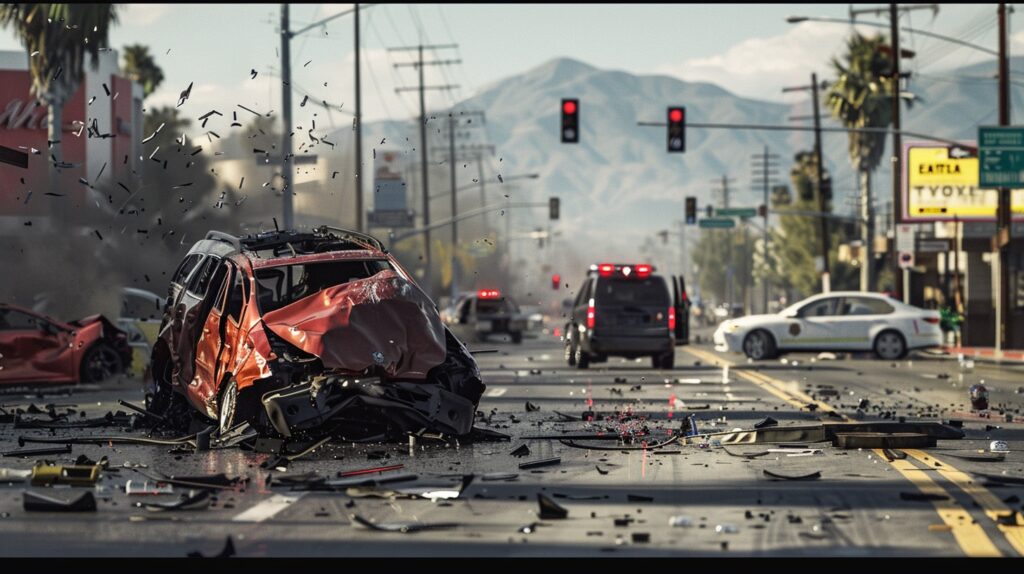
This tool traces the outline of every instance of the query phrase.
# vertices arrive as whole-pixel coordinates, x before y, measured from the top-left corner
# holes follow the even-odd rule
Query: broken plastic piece
[[[170,503],[147,502],[141,503],[135,503],[139,506],[144,506],[147,510],[154,511],[193,510],[203,510],[209,508],[211,501],[211,490],[202,490],[190,496],[183,496],[180,500]]]
[[[568,510],[562,507],[546,496],[538,492],[537,497],[540,508],[539,513],[539,517],[542,519],[564,519],[568,517]]]
[[[519,457],[528,456],[531,452],[527,445],[523,444],[512,451],[510,454],[515,457]]]

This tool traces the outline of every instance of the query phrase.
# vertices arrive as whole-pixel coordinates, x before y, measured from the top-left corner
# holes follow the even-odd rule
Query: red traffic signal
[[[561,143],[579,143],[579,100],[571,97],[570,99],[562,99],[561,108]]]
[[[680,153],[685,151],[685,107],[677,106],[679,107],[669,107],[667,114],[668,119],[667,142],[667,151],[670,152]]]
[[[557,291],[560,287],[561,279],[559,274],[553,274],[551,278],[552,284],[552,288]]]

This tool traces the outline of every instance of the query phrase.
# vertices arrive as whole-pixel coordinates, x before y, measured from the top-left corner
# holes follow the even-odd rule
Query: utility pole
[[[814,123],[814,150],[816,166],[815,189],[820,211],[822,215],[820,219],[821,252],[820,256],[822,260],[822,293],[829,293],[831,289],[830,280],[830,263],[829,259],[830,247],[830,239],[828,220],[826,216],[828,212],[823,183],[823,161],[821,141],[822,130],[821,125],[819,97],[819,87],[824,88],[828,86],[827,82],[818,83],[816,73],[811,73],[811,85],[797,87],[783,88],[783,93],[795,91],[803,91],[810,90],[812,94],[813,117]],[[871,217],[869,204],[869,215]]]
[[[362,160],[362,133],[361,110],[361,88],[360,77],[361,71],[360,48],[360,35],[359,6],[357,2],[354,6],[354,37],[355,71],[355,169],[354,177],[355,189],[355,212],[356,231],[362,232],[364,228],[363,224],[364,216],[362,176],[363,167]]]
[[[289,5],[283,2],[280,23],[281,43],[281,66],[283,119],[282,140],[282,163],[283,193],[282,220],[286,229],[292,229],[294,222],[292,192],[289,188],[293,169],[289,169],[289,161],[293,161],[292,144],[291,67],[290,50],[290,40],[316,27],[322,27],[328,22],[353,12],[355,16],[355,53],[356,59],[355,86],[356,102],[355,115],[357,164],[355,172],[357,212],[356,219],[358,230],[362,230],[362,198],[360,182],[361,148],[361,117],[360,96],[359,35],[358,4],[352,9],[337,13],[321,20],[307,25],[293,33],[290,29]]]
[[[451,214],[454,219],[458,214],[457,196],[458,192],[456,170],[458,161],[477,158],[475,154],[469,153],[464,145],[457,151],[455,144],[456,133],[461,119],[468,117],[469,123],[475,118],[479,119],[478,125],[483,125],[485,121],[485,114],[481,111],[459,111],[457,115],[453,108],[448,115],[448,149],[444,159],[450,164],[450,188]],[[456,255],[456,249],[458,241],[457,221],[452,221],[451,242],[452,247],[451,258],[452,273],[451,294],[453,299],[457,297],[461,271]],[[479,151],[489,149],[493,152],[493,146],[482,145],[472,147]],[[486,216],[486,212],[482,215]]]
[[[410,63],[395,63],[394,67],[411,66],[418,68],[419,74],[419,87],[402,87],[396,88],[396,93],[413,90],[418,90],[420,107],[420,140],[421,144],[423,223],[428,229],[424,234],[424,261],[425,265],[424,282],[424,288],[429,294],[432,290],[431,237],[429,229],[430,220],[429,209],[429,192],[428,155],[426,129],[425,91],[431,89],[448,90],[459,86],[453,85],[425,86],[424,81],[424,65],[439,65],[462,62],[459,60],[436,60],[424,63],[423,56],[423,48],[436,49],[447,49],[456,48],[458,44],[442,45],[419,45],[410,47],[389,48],[389,51],[416,51],[418,55],[418,61]]]
[[[293,205],[291,184],[293,172],[290,166],[292,159],[292,136],[291,75],[290,42],[292,36],[289,19],[289,3],[283,3],[281,14],[282,99],[283,115],[282,143],[281,147],[282,159],[281,170],[283,182],[282,187],[283,200],[282,209],[282,217],[284,229],[289,230],[294,229]]]
[[[892,49],[892,71],[893,93],[892,97],[893,145],[891,160],[893,189],[893,232],[894,239],[897,228],[895,224],[901,217],[902,204],[901,173],[902,168],[901,157],[901,103],[900,99],[901,85],[901,76],[900,72],[901,52],[899,42],[898,9],[898,3],[890,3],[890,29]],[[909,285],[910,269],[900,269],[898,258],[890,247],[891,264],[894,274],[894,288],[898,293],[902,293],[903,302],[909,304],[910,300]],[[874,267],[874,262],[872,258],[868,264]]]
[[[770,238],[769,233],[769,219],[768,210],[770,206],[770,197],[769,190],[772,176],[778,173],[769,170],[778,167],[777,164],[773,165],[773,162],[778,160],[779,156],[772,154],[766,145],[762,155],[753,157],[754,160],[760,160],[761,165],[754,164],[755,171],[759,166],[762,170],[761,174],[754,174],[754,178],[760,176],[763,194],[763,204],[765,208],[763,219],[763,246],[765,257],[765,262],[767,265]],[[762,302],[764,314],[768,312],[769,296],[769,287],[766,278],[762,278],[762,293],[763,297]]]
[[[728,238],[727,265],[726,272],[727,286],[728,313],[731,318],[734,298],[734,277],[735,273],[734,258],[734,236],[732,231],[727,230],[726,233]],[[729,194],[729,186],[730,178],[724,173],[720,180],[711,180],[716,183],[720,183],[721,188],[715,191],[722,194],[722,208],[727,209],[730,207]]]
[[[1008,340],[1010,309],[1010,248],[1012,237],[1012,216],[1011,191],[1007,188],[999,188],[998,192],[996,248],[998,257],[998,293],[997,302],[995,348],[999,350],[1011,343],[1015,346],[1020,346],[1017,342]],[[1006,126],[1010,124],[1009,70],[1009,58],[1007,40],[1007,32],[1006,3],[999,3],[998,9],[999,55],[999,126]]]

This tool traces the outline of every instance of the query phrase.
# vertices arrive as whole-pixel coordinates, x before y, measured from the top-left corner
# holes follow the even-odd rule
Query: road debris
[[[95,512],[97,508],[96,501],[92,491],[85,491],[78,496],[72,499],[67,501],[42,495],[31,491],[23,491],[23,507],[25,511],[32,512]]]
[[[568,510],[562,507],[546,496],[538,492],[537,497],[539,508],[539,516],[542,520],[553,519],[564,519],[568,517]]]
[[[821,479],[821,473],[819,470],[812,473],[801,475],[788,475],[780,474],[764,468],[763,473],[766,477],[777,480],[800,481]]]

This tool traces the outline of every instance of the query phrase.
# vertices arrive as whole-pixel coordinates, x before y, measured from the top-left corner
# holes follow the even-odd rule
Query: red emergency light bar
[[[499,299],[501,295],[499,290],[478,290],[477,295],[479,299]]]
[[[647,278],[657,269],[653,266],[648,264],[616,264],[603,263],[590,266],[592,271],[597,271],[600,277],[610,277],[617,274],[627,278],[633,277],[638,278]]]

